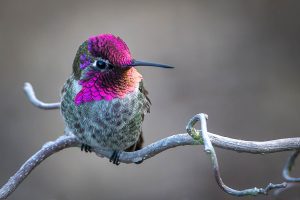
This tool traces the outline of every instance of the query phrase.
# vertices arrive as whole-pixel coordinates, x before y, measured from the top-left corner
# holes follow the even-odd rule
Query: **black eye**
[[[96,66],[100,69],[105,69],[106,67],[106,63],[100,60],[99,59],[96,63]]]
[[[113,69],[114,66],[110,64],[108,65],[108,69]]]

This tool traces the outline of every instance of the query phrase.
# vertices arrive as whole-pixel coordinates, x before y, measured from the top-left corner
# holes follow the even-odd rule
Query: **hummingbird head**
[[[79,47],[73,63],[73,72],[75,79],[79,81],[79,83],[82,87],[81,91],[76,95],[75,100],[76,105],[79,105],[83,103],[105,99],[109,101],[115,98],[124,98],[129,93],[134,91],[142,79],[142,75],[134,68],[137,66],[149,66],[167,68],[174,68],[170,66],[154,63],[139,61],[132,58],[130,51],[126,44],[122,39],[111,34],[101,34],[96,36],[92,36]]]

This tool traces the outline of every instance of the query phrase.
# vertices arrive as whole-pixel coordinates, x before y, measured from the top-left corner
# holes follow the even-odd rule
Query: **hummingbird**
[[[151,102],[148,96],[148,93],[143,84],[143,78],[136,68],[138,66],[148,66],[166,68],[174,68],[167,65],[135,60],[132,57],[129,49],[125,42],[119,37],[111,34],[100,34],[89,38],[80,45],[78,49],[74,60],[72,73],[63,86],[61,93],[61,111],[65,124],[65,132],[72,132],[82,144],[81,149],[90,152],[92,147],[107,149],[113,151],[110,161],[119,166],[119,158],[120,152],[125,151],[129,152],[141,149],[144,141],[142,130],[142,124],[144,120],[144,115],[150,112],[150,108]]]

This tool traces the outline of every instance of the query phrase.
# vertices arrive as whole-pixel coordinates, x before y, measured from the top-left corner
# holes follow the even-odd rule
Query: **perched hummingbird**
[[[81,150],[90,151],[92,147],[98,147],[113,150],[113,153],[110,159],[115,164],[119,165],[119,153],[122,151],[133,151],[141,149],[143,144],[142,125],[145,114],[150,112],[150,108],[151,102],[147,95],[148,93],[143,86],[142,75],[136,70],[135,66],[150,66],[166,68],[174,68],[172,66],[134,60],[125,42],[120,38],[111,34],[101,34],[96,36],[93,36],[81,44],[76,54],[73,64],[73,72],[64,85],[62,91],[61,111],[66,125],[66,131],[71,131],[78,139],[82,144]]]

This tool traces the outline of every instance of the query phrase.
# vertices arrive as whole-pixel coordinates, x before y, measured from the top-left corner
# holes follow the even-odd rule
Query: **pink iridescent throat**
[[[135,68],[131,68],[124,71],[120,72],[101,73],[92,71],[89,75],[91,78],[87,80],[80,80],[79,83],[82,87],[81,91],[76,95],[75,100],[75,104],[78,105],[88,102],[104,100],[109,101],[116,98],[123,98],[129,93],[133,92],[138,85],[142,78],[141,74],[139,74]]]
[[[116,69],[110,71],[104,72],[95,71],[91,70],[86,75],[88,78],[80,80],[79,83],[82,87],[81,91],[76,95],[75,100],[75,104],[78,105],[88,102],[104,100],[110,101],[115,98],[123,98],[129,93],[133,92],[138,85],[142,78],[141,73],[140,75],[134,67],[125,69],[121,66],[126,66],[132,64],[132,58],[129,49],[123,40],[113,35],[109,34],[103,34],[89,38],[87,47],[87,51],[94,57],[101,57],[101,58],[109,61]],[[93,62],[91,57],[85,53],[80,56],[80,69],[83,70],[87,67]]]

